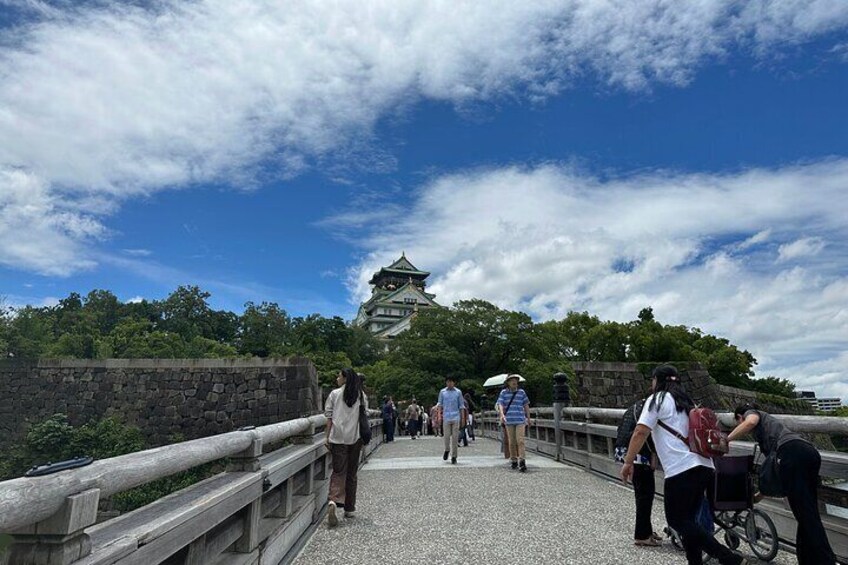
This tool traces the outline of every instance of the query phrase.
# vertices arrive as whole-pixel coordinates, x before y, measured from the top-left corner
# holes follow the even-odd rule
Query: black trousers
[[[654,531],[651,521],[651,517],[656,488],[655,487],[654,471],[649,465],[635,464],[632,480],[635,494],[636,510],[636,520],[634,538],[636,540],[644,540],[650,538]]]
[[[796,551],[799,565],[832,565],[836,563],[835,557],[826,535],[819,513],[817,495],[821,457],[815,447],[804,441],[794,440],[785,444],[778,449],[779,475],[787,496],[789,505],[798,524],[796,536]]]
[[[714,487],[714,471],[708,467],[698,466],[667,479],[664,483],[664,508],[668,523],[681,537],[684,546],[688,564],[703,565],[702,551],[718,559],[722,565],[738,565],[743,559],[716,540],[711,533],[706,532],[696,521],[705,495],[710,495]]]

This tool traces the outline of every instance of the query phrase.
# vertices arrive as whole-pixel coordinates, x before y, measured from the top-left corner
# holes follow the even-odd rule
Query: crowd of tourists
[[[667,524],[680,537],[688,564],[701,564],[705,553],[724,565],[758,562],[722,544],[715,538],[711,521],[705,526],[703,516],[710,516],[716,477],[712,454],[690,436],[691,414],[700,410],[686,391],[676,367],[662,364],[652,372],[651,394],[625,410],[617,434],[615,456],[622,465],[620,475],[624,482],[632,481],[636,505],[634,544],[641,547],[654,547],[662,544],[662,536],[656,533],[652,523],[652,510],[656,490],[655,471],[661,467],[664,473],[664,513]],[[821,457],[815,446],[799,434],[791,431],[776,418],[752,404],[741,404],[734,412],[736,427],[713,448],[727,451],[729,443],[751,433],[764,456],[773,460],[774,476],[797,522],[796,549],[798,563],[802,565],[836,565],[836,559],[827,537],[820,515],[817,495]],[[332,463],[328,508],[328,525],[337,526],[339,509],[349,519],[356,511],[357,470],[362,446],[359,424],[360,408],[367,409],[367,398],[363,392],[361,376],[351,369],[343,369],[337,377],[338,387],[329,394],[325,409],[327,419],[326,440]],[[394,441],[395,434],[407,434],[413,441],[422,434],[444,437],[442,460],[457,464],[460,439],[474,441],[472,400],[457,387],[456,377],[448,376],[435,404],[427,410],[413,398],[401,411],[391,397],[385,397],[381,406],[386,442]],[[524,437],[530,419],[528,394],[519,387],[519,375],[509,375],[495,405],[502,428],[504,451],[512,469],[526,472]]]

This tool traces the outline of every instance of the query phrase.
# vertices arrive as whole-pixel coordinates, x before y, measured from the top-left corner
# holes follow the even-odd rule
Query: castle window
[[[413,297],[407,297],[405,298],[404,299],[404,303],[407,304],[417,304],[417,298]]]

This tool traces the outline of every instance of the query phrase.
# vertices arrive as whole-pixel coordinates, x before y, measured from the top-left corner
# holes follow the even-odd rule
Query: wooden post
[[[306,481],[306,489],[304,494],[308,495],[314,493],[315,477],[315,468],[316,462],[314,461],[306,467],[307,472]]]
[[[554,419],[554,427],[556,451],[556,460],[561,461],[561,450],[563,443],[563,432],[561,428],[561,423],[563,403],[559,402],[555,402],[553,405]]]
[[[261,507],[261,495],[260,498],[250,503],[245,509],[244,522],[244,533],[235,544],[235,551],[239,553],[251,553],[259,546],[260,540],[260,524],[262,516]]]
[[[10,549],[8,565],[68,565],[91,554],[91,540],[83,530],[96,522],[100,493],[100,489],[91,489],[74,495],[68,496],[58,512],[45,520],[19,530],[13,533],[13,544]]]
[[[259,438],[254,438],[250,446],[242,452],[231,457],[230,461],[227,467],[227,471],[232,472],[255,472],[261,470],[261,465],[259,458],[263,452],[263,441]]]
[[[185,562],[185,565],[204,565],[207,563],[206,556],[206,535],[204,534],[189,545],[188,552]]]
[[[311,425],[305,430],[299,434],[291,436],[291,440],[293,444],[310,444],[313,442],[313,438],[315,434],[315,425]]]
[[[279,518],[287,518],[291,515],[293,504],[293,478],[289,478],[279,487],[281,491],[281,501],[279,505],[272,513],[272,517]]]

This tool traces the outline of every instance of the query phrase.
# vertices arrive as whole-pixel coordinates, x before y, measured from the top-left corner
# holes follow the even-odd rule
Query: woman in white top
[[[361,377],[349,367],[340,371],[336,381],[339,387],[333,390],[328,397],[325,406],[325,414],[327,418],[326,435],[326,444],[332,458],[332,472],[330,480],[328,511],[328,526],[333,527],[338,525],[337,508],[343,508],[345,517],[349,518],[354,515],[357,491],[357,475],[362,445],[359,428],[359,420],[360,402],[367,408],[367,400],[363,394]]]
[[[634,460],[651,433],[657,454],[665,472],[664,493],[664,505],[667,522],[682,538],[688,563],[698,565],[702,564],[702,551],[718,559],[721,564],[734,565],[753,562],[722,545],[710,534],[698,525],[697,516],[703,500],[714,481],[714,468],[712,460],[691,451],[684,441],[659,425],[659,421],[675,430],[684,437],[688,437],[689,427],[689,413],[695,404],[683,388],[677,369],[670,365],[661,365],[654,369],[652,383],[653,394],[646,400],[641,416],[631,439],[621,472],[621,479],[626,482],[632,477]]]

